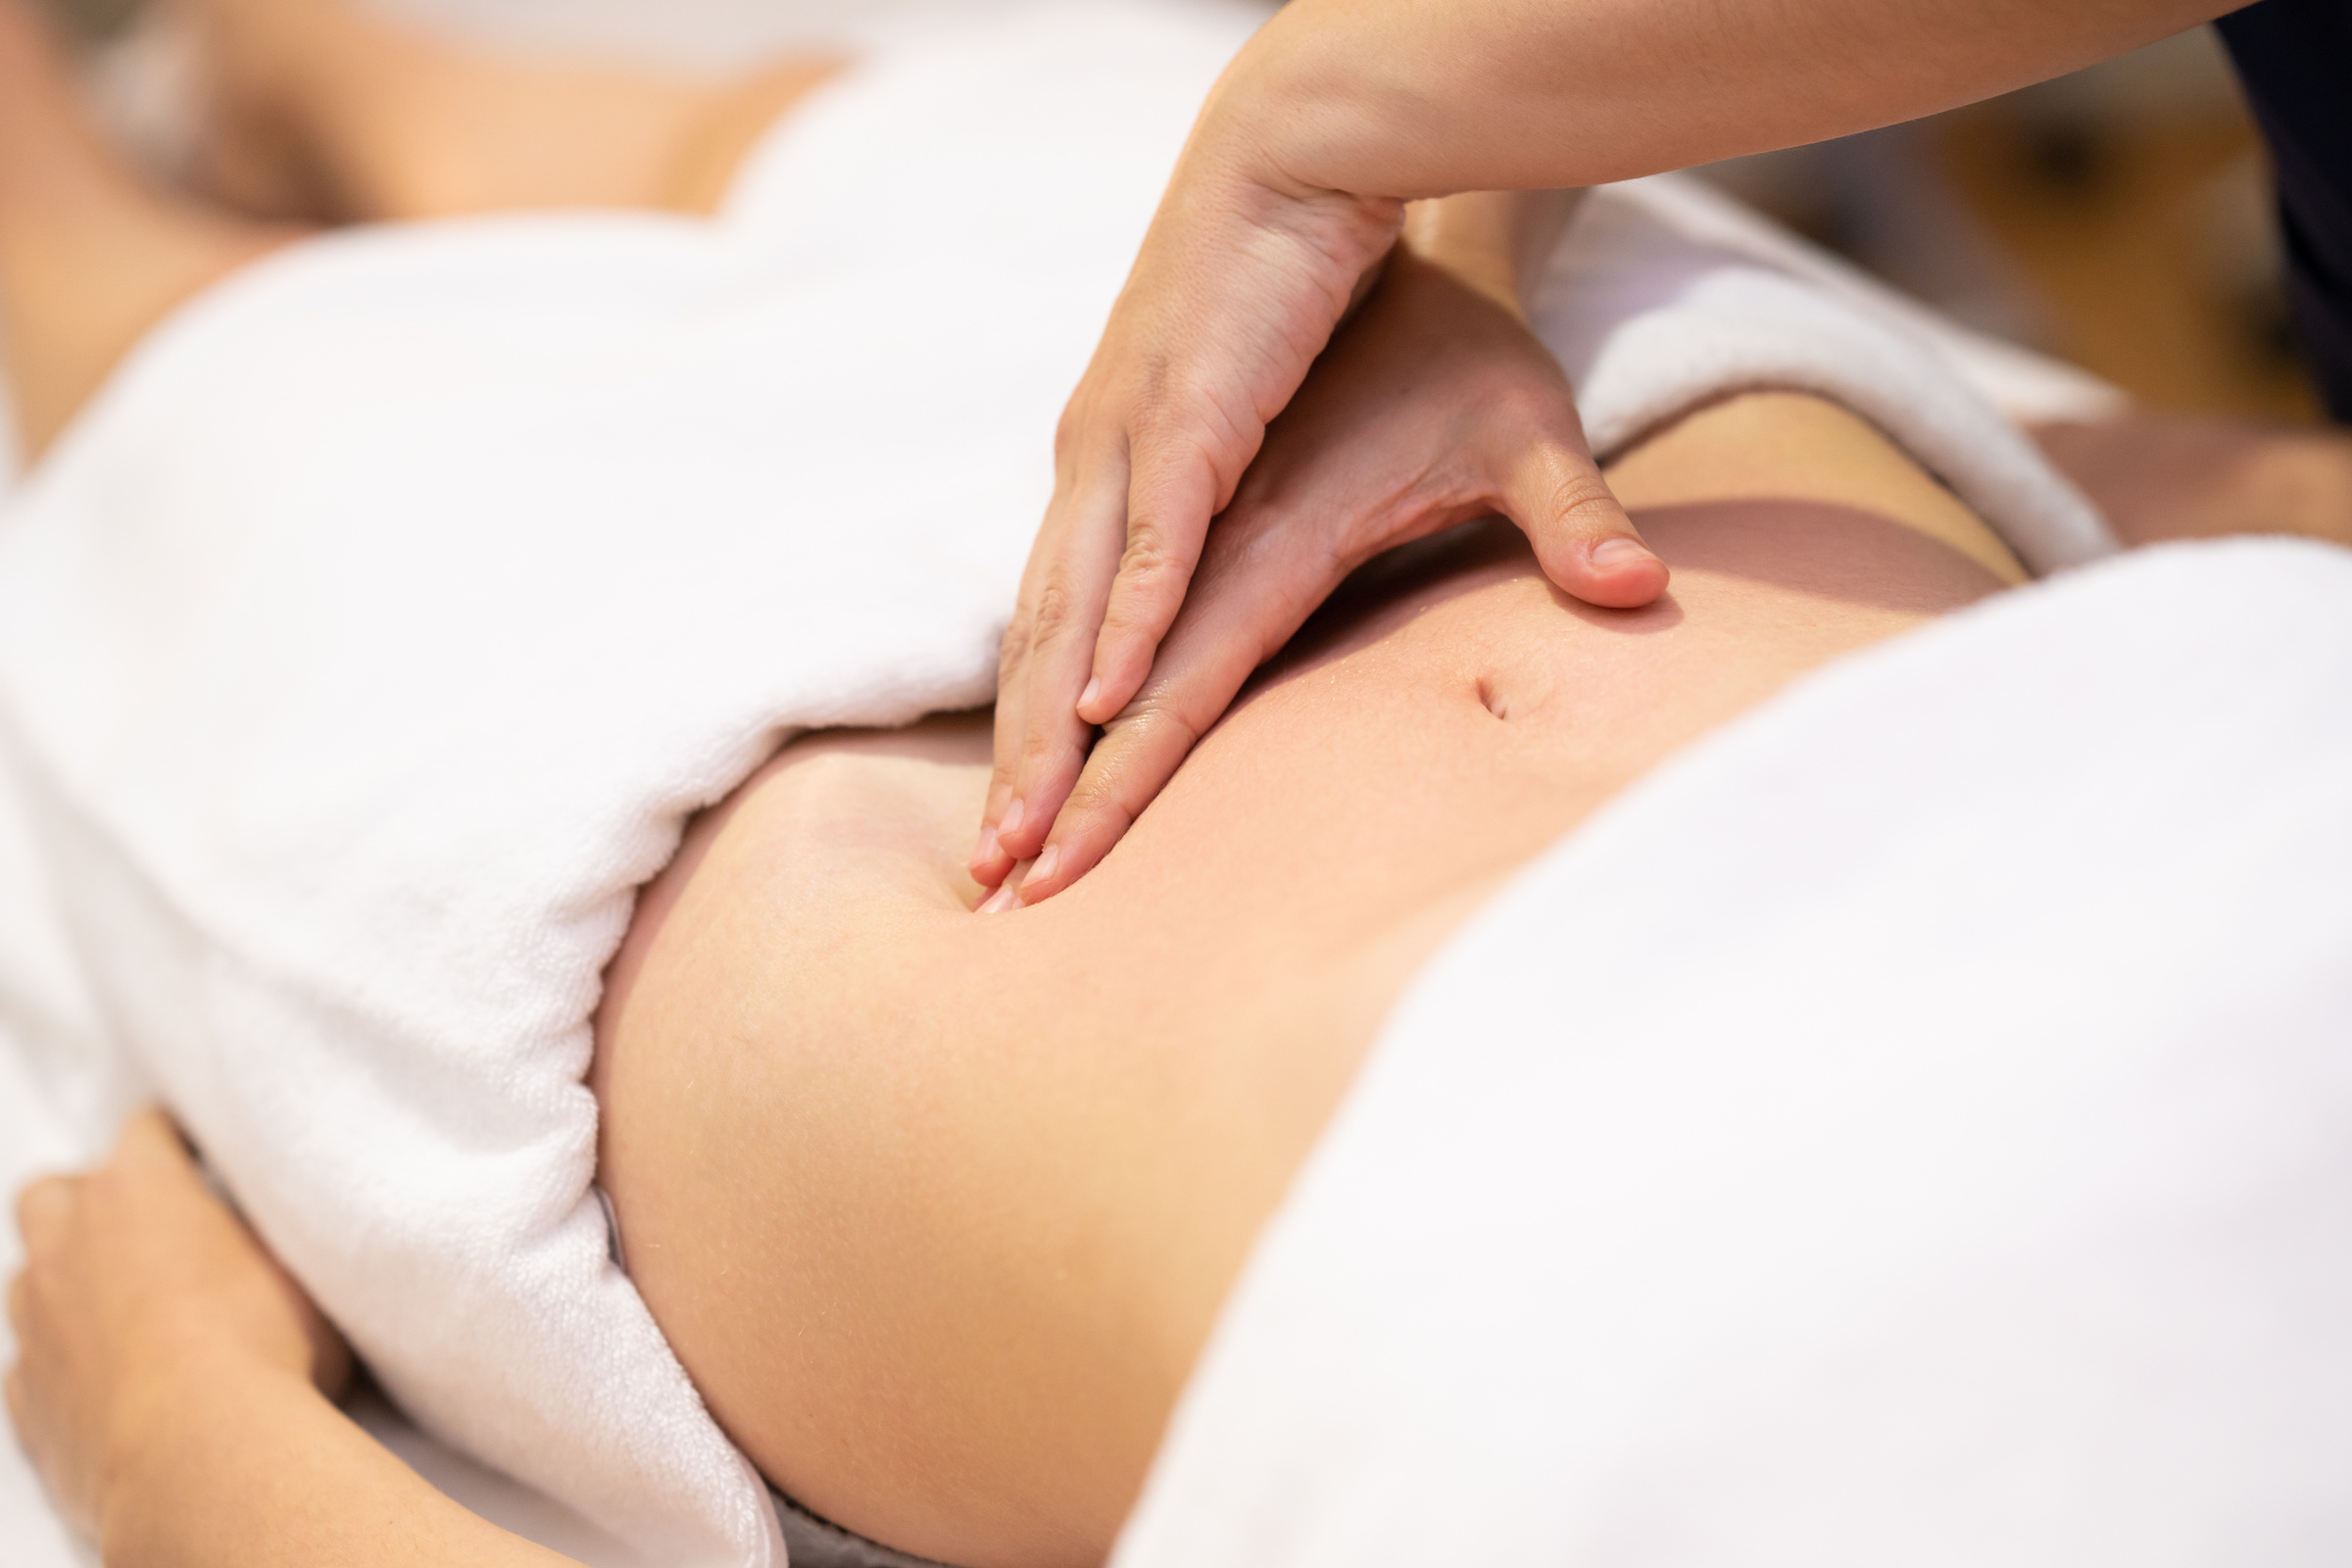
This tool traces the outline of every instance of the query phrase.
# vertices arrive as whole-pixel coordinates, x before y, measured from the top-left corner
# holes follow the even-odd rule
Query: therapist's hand
[[[1098,723],[1116,714],[1135,694],[1181,604],[1212,516],[1226,506],[1264,435],[1397,236],[1403,203],[1275,186],[1250,169],[1250,150],[1203,146],[1198,132],[1163,200],[1091,364],[1063,413],[1055,438],[1056,487],[1031,553],[1002,654],[996,717],[995,769],[971,868],[983,885],[997,886],[1014,863],[1036,857],[1085,760]]]
[[[1027,861],[1018,901],[1029,905],[1065,887],[1105,854],[1265,654],[1280,646],[1354,563],[1461,517],[1497,510],[1529,531],[1548,575],[1565,591],[1599,607],[1638,608],[1662,593],[1666,574],[1597,476],[1557,368],[1520,322],[1513,287],[1495,283],[1493,254],[1458,265],[1443,233],[1426,249],[1448,266],[1424,271],[1401,247],[1388,277],[1379,270],[1403,222],[1401,205],[1280,187],[1280,181],[1235,173],[1197,142],[1172,184],[1102,343],[1057,431],[1056,490],[1030,559],[1001,662],[994,771],[970,870],[992,888]],[[1210,545],[1227,584],[1178,664],[1155,665]],[[1472,251],[1508,248],[1492,216],[1509,197],[1422,204],[1416,217],[1467,213]],[[1313,366],[1320,390],[1261,461],[1258,449]],[[1376,277],[1345,348],[1324,353],[1334,329]],[[1102,761],[1090,765],[1098,724],[1110,730]],[[1085,769],[1088,794],[1065,810]],[[1253,459],[1264,471],[1241,491]]]
[[[8,1288],[8,1309],[20,1358],[5,1376],[6,1406],[19,1437],[68,1520],[94,1537],[109,1494],[172,1410],[183,1379],[226,1364],[271,1366],[311,1379],[332,1397],[348,1377],[351,1359],[343,1342],[250,1232],[205,1186],[172,1124],[158,1110],[134,1116],[107,1163],[84,1176],[44,1180],[24,1190],[17,1208],[26,1262]]]
[[[1352,568],[1384,550],[1479,515],[1502,513],[1526,530],[1550,579],[1589,602],[1618,608],[1648,604],[1665,588],[1666,568],[1644,546],[1597,474],[1561,368],[1524,323],[1509,285],[1399,247],[1362,306],[1321,356],[1206,534],[1197,569],[1121,589],[1174,621],[1164,640],[1138,636],[1139,619],[1113,617],[1089,667],[1084,624],[1029,646],[1018,632],[1007,644],[989,821],[1019,799],[1024,832],[984,831],[973,874],[986,885],[1006,879],[1017,858],[1036,861],[987,907],[1000,910],[1052,896],[1091,869],[1119,839],[1263,661],[1280,648]],[[1053,571],[1057,541],[1051,522],[1030,569]],[[1070,700],[1089,677],[1104,683],[1070,718]],[[1105,728],[1089,753],[1092,719]]]

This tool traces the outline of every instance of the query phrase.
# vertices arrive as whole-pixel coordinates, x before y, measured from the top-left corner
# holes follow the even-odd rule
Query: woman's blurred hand
[[[206,1188],[171,1120],[152,1108],[133,1117],[108,1162],[84,1176],[42,1180],[24,1191],[17,1207],[26,1262],[8,1290],[8,1308],[20,1358],[4,1380],[9,1416],[61,1510],[93,1538],[110,1494],[185,1374],[224,1361],[279,1368],[309,1378],[332,1397],[348,1379],[351,1361],[344,1342],[246,1227]]]
[[[1663,590],[1667,574],[1611,497],[1587,447],[1567,380],[1518,310],[1516,198],[1459,198],[1451,229],[1427,220],[1389,259],[1371,291],[1268,428],[1224,418],[1207,425],[1227,446],[1199,434],[1170,438],[1172,389],[1197,385],[1199,371],[1152,381],[1105,416],[1093,373],[1065,419],[1062,484],[1032,558],[1018,616],[1006,641],[997,717],[997,766],[972,874],[992,887],[1032,857],[1018,899],[1030,905],[1066,887],[1106,854],[1249,679],[1356,565],[1385,550],[1478,515],[1500,512],[1522,526],[1551,580],[1589,603],[1625,609],[1649,603]],[[1115,359],[1138,326],[1115,320],[1096,368]],[[1255,460],[1229,478],[1215,456],[1246,441]],[[1567,211],[1563,199],[1537,249],[1546,250]],[[1335,293],[1323,298],[1334,322],[1347,303]],[[1099,440],[1113,458],[1086,461]],[[1171,325],[1169,344],[1192,342]]]

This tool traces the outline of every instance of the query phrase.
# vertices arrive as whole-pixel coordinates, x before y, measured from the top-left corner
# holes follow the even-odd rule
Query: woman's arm
[[[68,1520],[98,1542],[108,1568],[303,1568],[328,1562],[364,1568],[555,1568],[567,1560],[489,1525],[433,1489],[349,1420],[327,1396],[348,1378],[348,1349],[249,1231],[205,1187],[172,1124],[158,1111],[135,1116],[107,1164],[85,1176],[36,1183],[18,1203],[26,1261],[7,1297],[21,1360],[6,1375],[7,1407],[20,1438]]]

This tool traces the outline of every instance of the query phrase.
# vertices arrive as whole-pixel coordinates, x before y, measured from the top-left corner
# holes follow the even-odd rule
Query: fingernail
[[[1078,701],[1078,709],[1082,711],[1092,707],[1099,695],[1102,687],[1101,679],[1097,677],[1089,680]]]
[[[1041,886],[1049,880],[1059,862],[1059,848],[1051,846],[1044,850],[1036,859],[1022,883],[1024,889],[1033,883]]]
[[[970,861],[973,866],[986,866],[1000,857],[998,832],[995,826],[985,824]]]
[[[1002,913],[1018,906],[1019,900],[1008,881],[976,906],[975,912],[982,915]]]
[[[1016,797],[1009,805],[997,825],[996,833],[1000,839],[1009,837],[1016,833],[1025,816],[1024,803]]]
[[[1606,567],[1617,563],[1648,558],[1652,553],[1639,541],[1628,537],[1619,536],[1603,540],[1592,549],[1589,558],[1594,567]]]

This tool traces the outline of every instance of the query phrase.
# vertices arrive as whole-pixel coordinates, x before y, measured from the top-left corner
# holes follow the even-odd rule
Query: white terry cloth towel
[[[2084,370],[1959,323],[1761,216],[1700,177],[1676,172],[1610,186],[1604,209],[1629,198],[1648,225],[1685,244],[1729,253],[1809,284],[1928,348],[1957,375],[2017,423],[2100,420],[2120,416],[2131,404],[2121,389]]]
[[[344,234],[287,250],[196,302],[147,342],[11,503],[0,532],[0,1026],[75,1148],[94,1154],[131,1093],[160,1091],[258,1227],[424,1430],[559,1499],[661,1563],[772,1568],[783,1552],[760,1480],[710,1420],[608,1247],[592,1182],[597,1110],[582,1082],[602,969],[691,811],[724,796],[795,729],[893,722],[988,698],[998,637],[1051,485],[1050,441],[1200,99],[1260,14],[1194,1],[1081,0],[889,50],[818,94],[754,154],[718,225],[649,216],[524,217]],[[1620,337],[1737,324],[1706,280],[1738,272],[1757,329],[1777,311],[1801,321],[1708,381],[1679,349],[1656,364],[1693,401],[1756,376],[1838,389],[1894,430],[1907,403],[1937,409],[1937,467],[2022,544],[2079,504],[1993,411],[1894,332],[1720,254],[1662,295],[1612,284],[1609,269],[1659,266],[1656,248],[1617,247],[1590,263],[1592,310],[1548,313],[1552,341],[1595,345],[1586,416],[1602,430],[1660,409]]]
[[[727,793],[794,728],[897,721],[989,698],[998,638],[1052,481],[1051,439],[1202,96],[1262,13],[1204,1],[1086,0],[934,36],[852,70],[755,152],[720,226],[651,215],[537,216],[348,233],[288,250],[227,282],[155,333],[14,498],[0,532],[0,747],[33,863],[0,897],[47,945],[0,955],[0,1005],[27,1059],[71,1090],[113,1042],[184,1121],[246,1212],[420,1426],[563,1500],[664,1564],[776,1565],[783,1551],[763,1484],[709,1418],[627,1279],[611,1264],[592,1180],[597,1109],[582,1082],[602,969],[689,813]]]
[[[2069,391],[2087,399],[2097,386],[1949,325],[1920,333],[1865,280],[1856,280],[1687,177],[1663,176],[1594,191],[1553,258],[1534,299],[1531,317],[1576,385],[1590,442],[1603,461],[1698,403],[1731,389],[1776,387],[1823,394],[1869,417],[1998,528],[2030,570],[2041,574],[2095,560],[2116,549],[2102,518],[2080,493],[2049,483],[2049,467],[1987,400],[2004,395],[2044,412]]]
[[[2352,1561],[2352,552],[2270,540],[2163,548],[2024,589],[1815,674],[1652,774],[1519,877],[1418,978],[1229,1299],[1115,1560],[1118,1568],[1423,1568],[1432,1563],[1545,1564],[1555,1568],[2322,1567]]]

